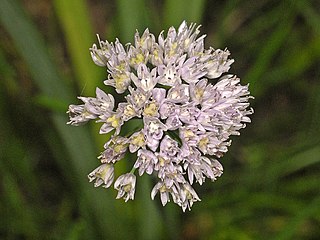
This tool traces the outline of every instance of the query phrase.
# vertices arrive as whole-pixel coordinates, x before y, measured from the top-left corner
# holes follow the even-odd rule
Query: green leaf
[[[205,5],[205,1],[203,0],[166,0],[165,2],[163,16],[164,22],[163,29],[167,28],[171,26],[175,26],[176,27],[180,25],[183,20],[186,20],[190,25],[191,21],[196,23],[201,24],[203,14]]]
[[[149,16],[150,12],[147,6],[148,1],[142,0],[116,0],[118,17],[114,23],[115,24],[114,28],[117,29],[117,32],[120,36],[120,41],[124,44],[128,42],[132,42],[134,38],[134,34],[136,30],[143,31],[145,28],[150,27],[151,21],[150,23]]]
[[[89,17],[88,6],[84,0],[54,0],[54,5],[57,16],[63,30],[67,45],[67,49],[72,61],[73,68],[78,85],[86,95],[93,95],[97,86],[105,79],[104,75],[105,69],[95,65],[91,58],[89,49],[95,41],[95,35],[93,32]]]
[[[65,161],[69,161],[69,168],[74,168],[76,173],[73,177],[75,182],[74,186],[79,192],[78,196],[82,203],[80,206],[84,216],[91,218],[89,230],[94,228],[100,227],[99,231],[102,235],[107,236],[107,234],[112,238],[119,236],[112,230],[121,228],[121,217],[114,211],[113,204],[114,201],[110,195],[100,194],[90,185],[84,180],[89,171],[98,165],[93,161],[96,157],[95,147],[91,137],[86,128],[80,128],[76,129],[66,125],[67,117],[65,114],[52,113],[51,118],[53,125],[57,131],[66,148],[65,157]],[[58,99],[62,101],[69,101],[74,98],[74,93],[68,85],[64,78],[62,78],[50,57],[42,37],[16,0],[4,0],[0,2],[0,20],[6,30],[10,35],[16,47],[27,65],[35,83],[38,87],[42,94],[46,96],[50,99]],[[113,219],[106,217],[106,215],[113,216]],[[122,237],[129,236],[123,232]],[[91,231],[92,236],[97,233]],[[113,223],[117,222],[116,227]],[[82,180],[79,180],[80,176]]]
[[[290,12],[282,16],[278,25],[275,30],[271,33],[269,38],[267,39],[262,48],[258,53],[257,59],[244,78],[246,82],[250,82],[250,88],[252,92],[255,96],[259,96],[263,90],[262,87],[264,85],[259,85],[259,80],[267,70],[270,64],[275,57],[277,53],[283,45],[292,28],[293,20],[292,14]]]
[[[312,202],[306,205],[302,208],[299,208],[299,211],[296,211],[296,213],[290,220],[279,234],[276,235],[273,239],[279,240],[294,239],[295,239],[294,235],[301,229],[303,228],[302,223],[309,218],[316,212],[320,211],[320,196],[314,198]]]

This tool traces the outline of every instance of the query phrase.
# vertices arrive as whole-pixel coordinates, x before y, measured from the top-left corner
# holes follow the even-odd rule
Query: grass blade
[[[201,22],[205,5],[205,1],[203,0],[179,0],[171,1],[173,0],[169,0],[165,1],[163,17],[164,21],[163,29],[165,29],[171,26],[177,26],[184,20],[185,20],[190,23],[191,22],[195,22],[199,24],[201,24]]]
[[[104,69],[95,65],[91,59],[89,49],[95,40],[95,36],[93,33],[92,26],[90,22],[88,11],[87,12],[88,7],[85,1],[81,0],[70,0],[66,1],[62,0],[55,0],[54,2],[55,11],[64,33],[67,45],[68,52],[71,58],[73,67],[80,89],[84,89],[83,91],[85,95],[93,95],[97,86],[102,84],[97,84],[103,81],[105,77],[103,77]]]
[[[81,201],[81,207],[82,213],[93,220],[87,221],[94,226],[100,226],[100,234],[107,235],[114,239],[117,235],[113,231],[115,228],[114,221],[120,229],[122,221],[118,221],[118,215],[114,211],[111,196],[106,196],[105,194],[93,193],[93,187],[83,180],[79,181],[79,176],[82,180],[86,175],[88,170],[93,168],[96,164],[88,160],[96,158],[95,148],[87,128],[81,128],[77,129],[66,126],[66,116],[56,113],[52,113],[52,122],[64,144],[67,150],[65,157],[66,161],[70,160],[69,167],[75,169],[76,176],[73,176],[75,182],[74,187],[78,192],[78,196]],[[4,0],[0,2],[0,20],[5,28],[11,36],[19,52],[24,59],[31,73],[35,83],[43,94],[51,98],[59,99],[65,104],[66,108],[70,101],[74,96],[73,92],[68,86],[64,80],[58,73],[58,71],[51,61],[43,39],[30,20],[25,14],[18,1],[12,0]],[[112,219],[105,215],[113,216]],[[95,194],[95,197],[90,197]]]
[[[140,33],[147,27],[150,27],[151,24],[149,20],[149,14],[150,14],[149,10],[146,6],[148,1],[142,0],[116,0],[117,5],[118,19],[113,23],[117,26],[113,26],[117,29],[117,33],[121,36],[119,36],[122,43],[132,42],[134,34],[136,29],[138,29]]]

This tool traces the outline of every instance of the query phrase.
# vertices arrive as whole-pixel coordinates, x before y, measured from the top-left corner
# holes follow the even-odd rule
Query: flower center
[[[168,54],[170,57],[174,55],[176,53],[177,43],[176,42],[172,44],[170,50]]]
[[[119,126],[119,122],[120,118],[117,117],[116,114],[112,115],[111,117],[107,118],[106,122],[109,123],[111,123],[111,125],[113,128],[117,128]]]
[[[124,151],[126,149],[126,145],[124,144],[116,144],[113,148],[116,153],[120,153]]]
[[[123,189],[125,192],[130,192],[130,191],[132,188],[131,184],[128,184],[124,186]]]
[[[140,93],[138,93],[133,96],[133,97],[136,105],[140,107],[144,105],[144,104],[147,99],[145,95]]]
[[[209,141],[209,138],[207,137],[202,138],[199,142],[199,148],[201,149],[205,149],[206,148]]]
[[[136,136],[132,138],[131,143],[134,145],[141,147],[145,145],[145,142],[144,135],[145,134],[141,133]]]
[[[144,115],[147,116],[156,116],[157,114],[158,107],[157,106],[155,102],[152,102],[148,104],[147,105],[144,110]]]
[[[195,88],[195,95],[198,100],[199,100],[203,97],[204,91],[204,90],[199,88]]]
[[[128,104],[124,109],[124,115],[128,117],[130,117],[134,116],[136,112],[135,111],[132,105],[130,104]]]
[[[126,87],[126,85],[129,80],[126,74],[122,73],[119,74],[114,76],[115,85],[116,89],[125,89]]]
[[[133,65],[137,65],[141,63],[144,63],[145,59],[144,55],[140,53],[138,53],[135,57],[131,58],[130,63]]]

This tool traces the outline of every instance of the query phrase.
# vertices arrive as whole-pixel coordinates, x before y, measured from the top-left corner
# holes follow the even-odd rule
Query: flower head
[[[99,48],[95,43],[90,50],[93,61],[99,66],[107,68],[108,75],[103,84],[113,86],[118,94],[116,103],[114,97],[97,88],[95,97],[79,97],[83,104],[70,106],[68,111],[70,119],[69,124],[77,126],[94,119],[102,123],[100,134],[112,133],[111,139],[104,145],[104,150],[99,157],[102,165],[88,175],[90,182],[96,179],[95,186],[109,187],[114,179],[114,165],[123,160],[127,152],[136,157],[130,173],[123,174],[115,180],[114,187],[118,191],[117,198],[123,198],[127,201],[134,198],[136,180],[135,169],[141,177],[144,173],[155,176],[158,180],[151,192],[152,199],[159,193],[162,204],[166,205],[171,200],[185,210],[191,208],[194,202],[201,201],[192,184],[202,184],[207,179],[214,181],[223,174],[223,167],[217,159],[223,157],[231,143],[230,136],[235,135],[251,121],[248,116],[254,112],[249,106],[250,93],[247,85],[241,85],[238,76],[227,74],[234,59],[229,59],[230,53],[227,49],[204,49],[205,35],[198,37],[200,30],[196,24],[187,24],[184,20],[177,30],[172,26],[166,34],[162,31],[157,39],[147,28],[141,36],[136,32],[133,44],[123,45],[117,38],[114,43],[98,39]]]

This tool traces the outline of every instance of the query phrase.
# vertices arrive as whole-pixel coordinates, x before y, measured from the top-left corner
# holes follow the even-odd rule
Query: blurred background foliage
[[[119,0],[115,1],[83,0],[0,0],[0,171],[0,239],[253,239],[319,239],[320,233],[320,39],[320,2],[316,0],[263,0],[259,1],[223,0],[212,1],[196,0]],[[169,203],[164,209],[157,199],[151,202],[150,193],[153,183],[148,177],[139,178],[135,201],[125,203],[121,200],[115,200],[115,190],[95,189],[87,182],[86,175],[99,164],[97,158],[107,137],[97,135],[98,126],[91,124],[78,128],[65,125],[68,119],[66,112],[69,103],[78,103],[76,95],[93,95],[96,86],[107,89],[102,83],[106,75],[106,70],[95,66],[91,60],[88,49],[96,40],[95,34],[99,33],[102,39],[113,41],[117,36],[123,43],[132,41],[136,28],[141,32],[147,27],[156,34],[170,26],[178,26],[183,19],[202,24],[201,32],[207,34],[206,45],[230,50],[235,61],[230,71],[241,77],[243,83],[250,83],[250,89],[255,99],[251,102],[255,110],[252,121],[239,137],[235,137],[229,152],[221,160],[225,169],[223,176],[215,183],[206,182],[198,191],[202,201],[195,204],[191,212],[182,213],[179,207]]]

